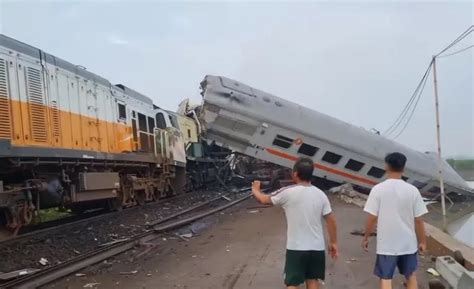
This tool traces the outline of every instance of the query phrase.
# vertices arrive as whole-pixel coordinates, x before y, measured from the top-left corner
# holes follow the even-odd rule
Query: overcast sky
[[[182,99],[188,97],[200,103],[199,84],[206,74],[227,76],[361,127],[383,131],[393,122],[408,100],[430,61],[431,56],[446,46],[473,23],[474,8],[472,2],[370,2],[244,3],[181,3],[141,1],[120,2],[71,2],[42,3],[25,1],[16,3],[0,0],[0,32],[76,64],[81,65],[115,83],[122,83],[151,97],[158,106],[174,110]],[[474,155],[474,76],[473,49],[438,61],[438,73],[444,155]],[[431,75],[412,121],[397,141],[421,151],[435,151],[435,122],[432,80]],[[461,42],[451,52],[473,44],[474,33]]]

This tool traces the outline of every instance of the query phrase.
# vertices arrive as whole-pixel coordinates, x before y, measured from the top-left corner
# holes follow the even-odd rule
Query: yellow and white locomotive
[[[186,160],[184,140],[178,125],[163,125],[163,120],[173,121],[173,116],[153,105],[151,99],[123,85],[113,85],[107,80],[85,69],[6,36],[0,34],[0,227],[16,230],[22,226],[31,222],[37,209],[55,206],[66,206],[79,211],[98,205],[106,204],[113,209],[157,199],[164,196],[181,192],[184,186]]]

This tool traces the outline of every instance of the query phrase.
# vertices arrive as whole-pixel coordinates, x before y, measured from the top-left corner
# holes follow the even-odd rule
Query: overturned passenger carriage
[[[308,157],[314,161],[314,176],[322,183],[330,186],[342,183],[350,183],[362,189],[369,189],[385,178],[384,159],[387,153],[398,151],[405,154],[408,159],[404,179],[418,188],[423,194],[435,196],[439,193],[437,154],[418,152],[384,137],[354,126],[329,116],[256,89],[237,81],[219,76],[206,76],[201,84],[203,100],[200,117],[206,138],[238,152],[283,166],[291,168],[298,157]],[[472,194],[471,190],[463,179],[445,162],[443,162],[443,175],[447,193]]]
[[[55,206],[64,206],[79,211],[107,203],[112,209],[144,202],[179,192],[184,184],[186,160],[182,135],[178,128],[173,126],[156,127],[161,110],[154,106],[151,99],[123,85],[113,85],[106,79],[36,48],[0,34],[0,229],[7,227],[15,230],[32,221],[35,214],[39,209]]]

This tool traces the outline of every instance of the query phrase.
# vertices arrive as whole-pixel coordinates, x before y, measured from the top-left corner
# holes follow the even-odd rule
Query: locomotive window
[[[187,129],[188,137],[191,138],[191,130],[189,129]]]
[[[384,170],[376,167],[372,167],[368,172],[367,174],[370,176],[377,178],[381,178],[385,173],[385,170]]]
[[[281,135],[277,135],[272,144],[276,146],[283,147],[281,148],[286,148],[286,149],[290,147],[293,141],[293,140],[287,137]]]
[[[298,150],[298,153],[303,154],[309,156],[314,156],[316,152],[317,152],[319,148],[313,146],[305,143],[303,143]]]
[[[147,123],[146,116],[140,113],[138,113],[138,120],[139,130],[142,131],[147,132]]]
[[[179,127],[176,116],[172,115],[169,115],[169,117],[171,124],[174,128],[179,129]]]
[[[427,183],[422,182],[415,180],[414,180],[412,184],[414,184],[412,185],[419,189],[421,189],[427,185]]]
[[[126,108],[124,104],[118,103],[118,109],[119,119],[124,120],[126,120]]]
[[[323,161],[333,164],[337,164],[340,160],[342,157],[341,155],[328,151],[327,151],[322,158]]]
[[[353,159],[350,159],[345,166],[345,168],[352,170],[357,172],[361,170],[364,165],[365,164],[361,162]]]
[[[156,116],[157,127],[161,129],[166,129],[166,123],[163,113],[159,112],[161,113],[157,113]]]
[[[149,133],[153,133],[154,131],[155,126],[155,122],[153,118],[152,117],[148,117],[148,125]]]

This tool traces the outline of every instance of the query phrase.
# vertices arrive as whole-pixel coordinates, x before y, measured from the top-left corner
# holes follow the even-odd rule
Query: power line
[[[383,134],[388,137],[396,131],[403,121],[416,99],[419,91],[426,79],[431,68],[432,62],[431,60],[422,78],[415,89],[411,97],[406,105],[395,121],[392,124]]]
[[[398,134],[393,138],[396,139],[404,132],[411,120],[413,116],[418,104],[420,100],[427,82],[429,74],[431,70],[433,62],[429,65],[427,77],[424,80],[423,84],[419,93],[417,99],[409,116],[405,124]]]
[[[469,49],[474,47],[474,45],[470,45],[470,46],[464,48],[449,54],[441,55],[442,56],[437,56],[437,58],[442,58],[451,56],[465,51]]]
[[[427,81],[428,75],[431,70],[434,61],[436,57],[446,57],[454,55],[462,52],[473,47],[474,45],[469,46],[459,50],[450,54],[440,55],[445,52],[457,44],[474,31],[474,25],[472,25],[462,33],[453,41],[446,47],[434,56],[423,76],[409,100],[397,118],[391,125],[383,134],[388,137],[397,131],[400,126],[404,123],[403,127],[395,137],[396,138],[400,136],[406,128],[411,120],[418,104],[422,94]]]
[[[468,35],[474,31],[474,25],[471,25],[470,27],[459,36],[450,44],[445,48],[437,54],[434,56],[436,57],[440,56],[443,53],[458,43]]]

